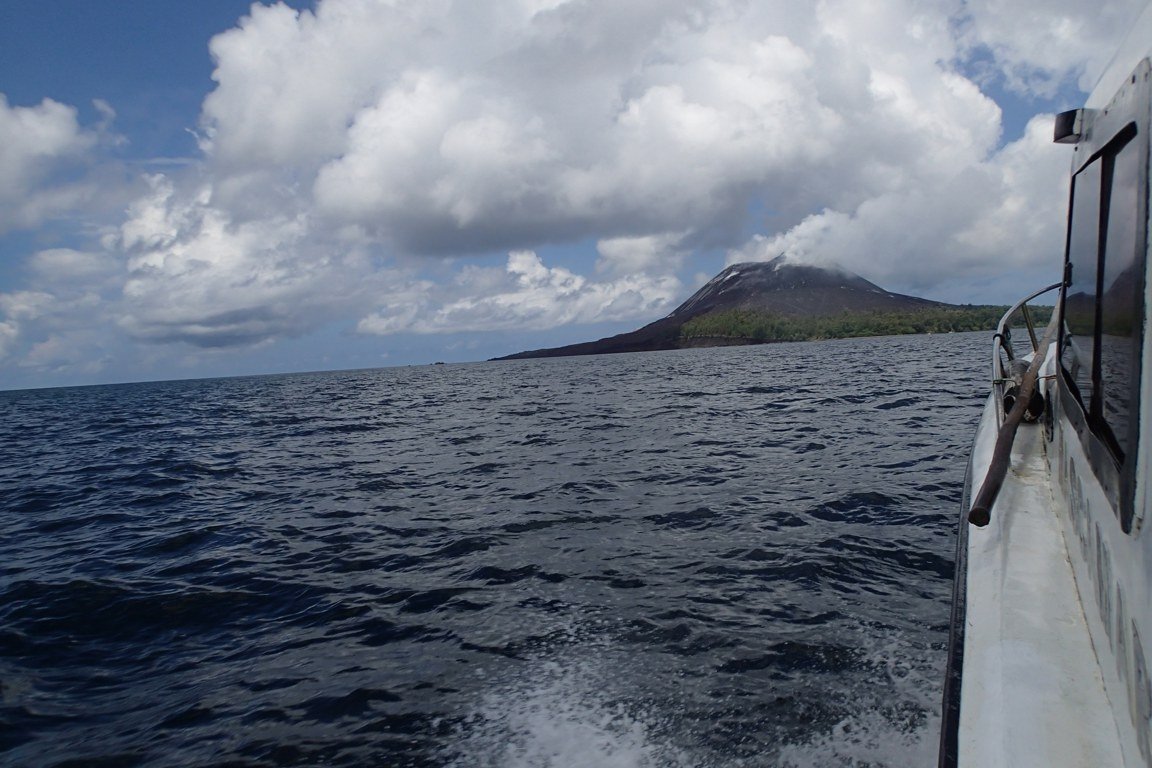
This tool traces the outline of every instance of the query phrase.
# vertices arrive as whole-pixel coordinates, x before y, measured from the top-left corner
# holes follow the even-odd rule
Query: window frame
[[[1145,331],[1143,320],[1148,299],[1147,262],[1149,159],[1149,84],[1145,76],[1139,79],[1134,75],[1120,91],[1109,106],[1096,115],[1087,140],[1077,147],[1078,159],[1074,163],[1068,206],[1068,217],[1064,251],[1065,285],[1070,286],[1073,213],[1077,193],[1084,194],[1074,180],[1093,163],[1101,162],[1097,231],[1092,370],[1091,375],[1092,389],[1089,402],[1085,403],[1065,364],[1065,296],[1061,296],[1057,371],[1061,381],[1061,409],[1075,429],[1089,462],[1125,532],[1131,533],[1134,514],[1134,496],[1140,419],[1148,416],[1140,412],[1141,360]],[[1133,261],[1140,282],[1133,308],[1139,320],[1131,338],[1130,355],[1134,362],[1126,393],[1117,393],[1102,380],[1101,346],[1105,261],[1108,257],[1107,236],[1116,158],[1132,141],[1136,141],[1138,169],[1136,227]],[[1104,415],[1104,397],[1126,396],[1128,405],[1127,451],[1121,450],[1119,440]]]

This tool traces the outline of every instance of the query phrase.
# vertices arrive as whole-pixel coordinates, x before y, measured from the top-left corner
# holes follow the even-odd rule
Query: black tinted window
[[[1071,266],[1071,283],[1067,289],[1064,307],[1065,336],[1061,357],[1063,366],[1078,389],[1084,406],[1088,408],[1093,392],[1094,347],[1096,324],[1096,304],[1101,184],[1101,162],[1096,160],[1074,178],[1072,215],[1070,224],[1068,261]]]
[[[1098,353],[1101,368],[1100,383],[1103,416],[1122,457],[1127,448],[1129,412],[1134,372],[1133,335],[1136,325],[1143,283],[1142,260],[1137,259],[1139,159],[1139,142],[1129,141],[1113,160],[1101,297],[1100,347]]]

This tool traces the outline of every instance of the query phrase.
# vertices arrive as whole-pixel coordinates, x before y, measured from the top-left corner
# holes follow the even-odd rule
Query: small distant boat
[[[941,768],[1111,767],[1152,768],[1152,402],[1152,297],[1149,293],[1149,157],[1152,144],[1152,7],[1146,10],[1083,108],[1057,116],[1055,140],[1074,145],[1063,279],[1018,303],[1002,320],[992,340],[992,389],[974,439],[960,530],[939,761]],[[1031,302],[1056,305],[1044,329]]]

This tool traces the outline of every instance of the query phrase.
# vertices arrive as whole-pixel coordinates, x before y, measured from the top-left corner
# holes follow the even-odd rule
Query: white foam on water
[[[527,662],[524,675],[488,691],[474,711],[465,719],[453,749],[457,756],[450,764],[454,768],[678,768],[694,766],[685,755],[661,743],[655,733],[659,721],[624,704],[605,666],[594,661],[556,662]]]
[[[868,711],[851,716],[836,724],[828,733],[819,735],[803,745],[786,745],[779,753],[779,767],[786,768],[912,768],[935,765],[937,759],[939,716],[929,717],[923,724],[913,728],[905,728],[892,722],[883,714],[877,711]]]
[[[873,648],[863,661],[871,675],[865,680],[858,680],[839,694],[853,701],[855,710],[823,733],[817,733],[802,743],[784,745],[779,751],[777,766],[781,768],[912,768],[935,765],[937,761],[941,720],[939,712],[943,670],[943,653],[936,649],[913,645],[898,631],[861,627],[863,647]]]
[[[638,674],[620,674],[628,660],[601,641],[580,638],[557,657],[530,659],[489,678],[486,688],[457,727],[446,757],[449,768],[910,768],[936,764],[939,729],[940,651],[909,643],[898,631],[861,627],[861,642],[873,649],[857,668],[829,688],[815,688],[812,694],[842,702],[845,717],[792,743],[780,743],[760,756],[725,754],[683,729],[698,731],[700,725],[678,721],[674,704],[652,702],[627,679],[638,680]]]

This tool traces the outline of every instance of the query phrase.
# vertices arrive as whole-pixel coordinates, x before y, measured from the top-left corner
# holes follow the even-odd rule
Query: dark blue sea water
[[[415,766],[503,768],[581,766],[914,766],[934,763],[955,526],[969,440],[985,394],[986,334],[962,334],[0,393],[0,764],[25,766]]]

